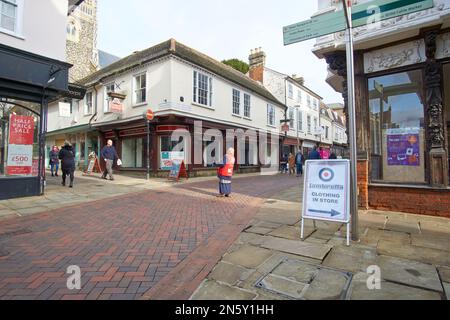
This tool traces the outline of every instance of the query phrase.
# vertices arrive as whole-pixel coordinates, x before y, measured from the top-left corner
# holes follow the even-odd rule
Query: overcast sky
[[[261,47],[266,54],[266,66],[273,69],[290,75],[297,74],[305,78],[305,84],[324,98],[325,103],[342,102],[342,96],[326,84],[327,67],[324,60],[319,60],[311,51],[314,44],[314,40],[287,46],[283,45],[282,27],[294,23],[308,19],[317,11],[317,0],[174,0],[159,1],[153,0],[98,0],[98,21],[99,25],[98,48],[121,57],[125,57],[134,51],[147,48],[171,38],[202,52],[218,60],[237,58],[247,62],[251,48]]]

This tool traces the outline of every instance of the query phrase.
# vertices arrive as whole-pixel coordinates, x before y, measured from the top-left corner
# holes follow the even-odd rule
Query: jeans
[[[53,177],[54,174],[58,175],[59,165],[60,164],[52,164],[54,163],[50,164],[51,168],[51,173]]]
[[[298,164],[296,165],[297,167],[297,175],[302,175],[303,173],[303,171],[302,164]]]

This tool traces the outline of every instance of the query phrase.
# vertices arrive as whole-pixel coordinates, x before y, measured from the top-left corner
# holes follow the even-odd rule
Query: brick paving
[[[255,176],[235,179],[233,186],[233,197],[229,199],[215,198],[217,181],[208,181],[124,195],[60,209],[25,217],[9,219],[0,223],[0,299],[110,299],[126,299],[159,298],[158,287],[172,293],[164,298],[181,298],[189,296],[235,239],[263,202],[263,198],[300,183],[295,177],[279,176]],[[70,274],[66,274],[67,266],[78,265],[82,273],[82,290],[68,290],[65,283]],[[182,270],[183,277],[176,277],[177,270]]]

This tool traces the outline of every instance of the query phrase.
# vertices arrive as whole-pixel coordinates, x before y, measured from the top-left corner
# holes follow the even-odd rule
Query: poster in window
[[[20,145],[32,145],[34,141],[34,129],[35,125],[34,121],[34,117],[30,116],[23,116],[19,115],[11,114],[10,118],[9,133],[9,144]]]
[[[420,129],[391,129],[387,131],[387,146],[388,166],[420,166]]]

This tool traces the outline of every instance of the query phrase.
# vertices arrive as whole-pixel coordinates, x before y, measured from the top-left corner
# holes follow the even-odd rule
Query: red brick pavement
[[[265,197],[298,184],[299,180],[284,176],[258,176],[235,179],[233,185],[233,198],[215,198],[217,181],[201,182],[155,191],[140,192],[74,206],[32,216],[13,219],[0,223],[0,299],[146,299],[183,299],[188,298],[253,216]],[[65,286],[69,275],[65,272],[70,265],[80,266],[82,274],[82,289],[71,291]]]

